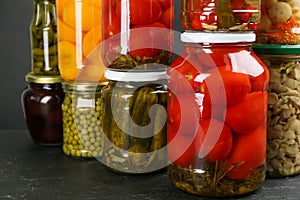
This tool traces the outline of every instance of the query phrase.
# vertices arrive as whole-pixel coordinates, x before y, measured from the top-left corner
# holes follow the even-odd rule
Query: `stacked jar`
[[[166,143],[167,143],[166,120],[166,70],[171,61],[173,49],[173,27],[174,5],[173,0],[146,0],[142,1],[132,0],[103,0],[103,30],[102,59],[107,69],[104,76],[109,80],[108,86],[103,89],[103,131],[106,138],[104,142],[103,162],[110,170],[121,173],[139,174],[148,173],[161,170],[165,168],[167,164]]]
[[[61,104],[64,96],[61,85],[61,79],[58,68],[57,42],[56,9],[54,0],[33,0],[33,14],[30,29],[31,53],[31,72],[28,73],[25,78],[28,83],[28,87],[22,92],[22,103],[23,111],[27,127],[28,127],[31,137],[35,142],[46,145],[60,145],[62,142],[62,135]]]
[[[101,53],[102,31],[103,26],[102,17],[102,0],[56,0],[57,16],[58,54],[58,65],[59,71],[63,80],[63,87],[65,96],[62,107],[63,123],[63,151],[66,155],[77,158],[101,157],[102,153],[103,143],[101,135],[102,105],[101,88],[107,84],[107,82],[103,75],[106,68],[102,61]]]
[[[183,44],[183,51],[170,66],[168,72],[168,154],[170,162],[168,169],[169,180],[178,188],[190,193],[208,197],[231,197],[243,195],[258,189],[265,179],[267,99],[267,89],[269,77],[269,73],[266,66],[252,51],[252,46],[256,38],[255,32],[259,26],[260,10],[260,1],[212,0],[182,0],[181,19],[184,31],[181,35],[181,40]]]

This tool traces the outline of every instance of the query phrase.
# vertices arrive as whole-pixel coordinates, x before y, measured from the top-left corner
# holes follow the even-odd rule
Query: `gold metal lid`
[[[79,91],[77,92],[84,91],[98,91],[102,89],[102,87],[106,86],[109,83],[107,82],[75,82],[71,82],[67,81],[62,83],[63,89],[69,91]]]
[[[43,75],[37,75],[31,72],[30,72],[26,74],[25,79],[26,82],[36,83],[43,84],[48,84],[61,83],[63,79],[60,77],[62,76],[56,75],[47,76]]]

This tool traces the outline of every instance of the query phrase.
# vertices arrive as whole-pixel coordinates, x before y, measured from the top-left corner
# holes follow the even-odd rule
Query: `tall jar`
[[[230,197],[242,195],[257,190],[265,178],[267,99],[267,90],[269,75],[266,67],[252,51],[252,44],[255,39],[255,33],[182,33],[181,38],[184,48],[183,52],[171,65],[168,72],[168,154],[170,161],[168,168],[168,174],[171,181],[178,188],[190,193],[208,197]]]
[[[104,143],[103,162],[110,170],[121,173],[141,174],[164,170],[167,165],[167,158],[166,143],[167,145],[166,118],[167,93],[166,84],[166,75],[165,71],[147,72],[127,72],[108,70],[104,73],[110,84],[102,89],[103,99],[103,132],[105,136]]]
[[[272,177],[281,177],[294,175],[300,173],[300,122],[299,118],[300,94],[300,49],[298,45],[256,45],[254,49],[255,52],[268,67],[270,72],[270,80],[268,94],[267,143],[267,176]]]
[[[101,43],[103,38],[102,35],[102,0],[56,0],[57,16],[58,43],[59,69],[61,75],[64,81],[69,81],[80,80],[84,82],[101,82],[105,81],[103,74],[105,69],[100,54]]]
[[[262,0],[261,5],[261,22],[258,29],[257,34],[257,43],[262,44],[292,45],[299,44],[300,42],[299,38],[300,30],[300,2],[297,0],[278,0],[274,1],[266,0]]]
[[[64,154],[72,157],[79,158],[100,157],[102,154],[103,144],[101,127],[102,119],[102,108],[101,89],[106,83],[97,84],[89,82],[83,83],[67,82],[63,82],[63,88],[65,93],[65,97],[62,105],[63,117],[63,150]]]
[[[24,118],[25,118],[26,124],[32,140],[36,143],[44,145],[61,145],[63,140],[62,119],[62,112],[61,107],[64,97],[64,93],[61,84],[62,80],[60,76],[48,76],[36,75],[31,72],[26,74],[25,78],[29,85],[22,91],[21,100]]]
[[[30,28],[31,50],[32,73],[40,75],[59,75],[58,63],[57,36],[57,28],[56,13],[55,0],[33,0],[33,14],[31,23]]]
[[[148,65],[147,63],[156,63],[163,64],[158,67],[160,68],[168,68],[164,66],[170,63],[173,47],[173,32],[172,32],[174,25],[174,4],[173,0],[145,0],[141,1],[133,0],[103,0],[103,28],[103,37],[105,40],[102,45],[104,50],[102,53],[102,58],[105,64],[108,68],[119,69],[124,69],[153,70],[152,65]]]
[[[181,19],[182,25],[184,30],[189,31],[253,31],[257,30],[260,20],[260,0],[181,0]]]

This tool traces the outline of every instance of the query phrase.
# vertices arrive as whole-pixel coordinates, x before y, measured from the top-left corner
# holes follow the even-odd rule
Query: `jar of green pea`
[[[98,157],[102,155],[103,141],[102,143],[101,132],[102,109],[101,104],[101,88],[106,85],[106,82],[100,83],[78,83],[64,82],[63,87],[65,94],[64,101],[62,105],[63,121],[63,151],[65,155],[76,157]]]

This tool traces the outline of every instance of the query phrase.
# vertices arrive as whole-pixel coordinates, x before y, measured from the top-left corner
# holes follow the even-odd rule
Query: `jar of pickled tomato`
[[[252,44],[255,40],[255,33],[184,33],[180,36],[184,46],[184,50],[170,66],[168,71],[168,154],[170,161],[168,168],[168,174],[172,183],[180,189],[193,194],[210,197],[230,197],[242,195],[257,190],[265,178],[267,99],[267,90],[269,74],[265,64],[252,52]]]
[[[261,19],[258,30],[257,35],[257,43],[262,44],[267,44],[294,45],[300,43],[299,37],[300,31],[300,1],[294,0],[275,0],[277,1],[261,0]]]
[[[151,70],[154,68],[148,63],[159,63],[161,68],[165,68],[170,62],[172,54],[173,42],[174,6],[173,0],[106,0],[102,0],[103,4],[103,27],[102,32],[104,41],[103,44],[102,59],[106,67],[116,69],[126,69]]]
[[[60,76],[52,76],[36,75],[31,72],[26,74],[25,78],[29,85],[23,91],[21,96],[21,100],[24,118],[29,132],[32,140],[36,143],[43,145],[61,145],[63,141],[63,132],[62,115],[62,111],[61,106],[64,98],[64,94],[61,83],[62,80]]]
[[[182,25],[184,30],[201,31],[249,31],[249,30],[253,31],[257,29],[260,19],[260,0],[181,0],[181,19]]]
[[[105,69],[101,57],[99,53],[102,39],[102,0],[56,0],[57,20],[58,50],[58,65],[59,71],[64,81],[69,81],[80,80],[83,82],[90,81],[97,82],[101,82],[105,81],[103,74]]]

